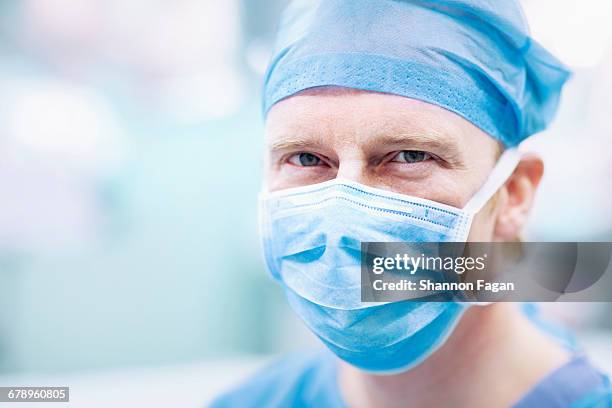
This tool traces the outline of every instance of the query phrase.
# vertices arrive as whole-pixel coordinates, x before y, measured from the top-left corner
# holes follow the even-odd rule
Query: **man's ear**
[[[536,191],[544,172],[544,165],[542,160],[538,155],[530,153],[524,156],[511,176],[502,189],[501,193],[494,232],[495,240],[506,241],[513,240],[519,237],[525,225],[534,200]]]

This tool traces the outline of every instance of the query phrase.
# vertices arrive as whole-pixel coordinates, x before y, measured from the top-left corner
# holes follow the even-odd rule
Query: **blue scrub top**
[[[342,408],[346,407],[341,397],[337,382],[337,359],[327,350],[306,352],[286,357],[261,371],[238,388],[220,397],[211,404],[212,408],[293,407]],[[612,407],[612,393],[608,377],[596,370],[584,355],[576,354],[570,361],[547,376],[520,400],[512,408],[561,408]]]
[[[234,390],[216,399],[212,404],[211,408],[271,408],[300,407],[345,408],[337,383],[337,369],[338,359],[328,349],[307,351],[285,357],[261,371]],[[523,303],[520,307],[525,316],[543,333],[571,352],[573,357],[565,364],[548,375],[511,408],[612,408],[612,388],[609,378],[591,365],[587,357],[582,353],[572,334],[565,328],[543,317],[536,303]]]

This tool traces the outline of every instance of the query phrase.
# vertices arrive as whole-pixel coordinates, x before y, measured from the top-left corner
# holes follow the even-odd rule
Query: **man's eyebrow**
[[[439,137],[431,136],[427,134],[419,132],[398,132],[388,131],[383,134],[381,134],[374,138],[372,138],[372,142],[377,144],[386,145],[411,144],[425,145],[437,147],[443,147],[449,144],[449,142],[441,140]]]
[[[307,148],[320,147],[322,144],[321,140],[315,139],[308,139],[295,136],[291,136],[282,138],[272,141],[268,144],[268,148],[272,151],[286,150],[295,149],[303,149]]]

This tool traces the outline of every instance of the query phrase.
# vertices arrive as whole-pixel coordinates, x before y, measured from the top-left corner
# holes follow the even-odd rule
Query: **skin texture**
[[[459,115],[434,105],[408,98],[386,94],[332,87],[322,87],[305,91],[281,101],[272,107],[266,120],[266,183],[270,191],[318,183],[338,177],[352,180],[366,185],[432,200],[462,208],[486,180],[502,150],[499,143]],[[468,310],[447,342],[429,358],[413,369],[397,375],[381,376],[366,373],[342,362],[338,380],[345,403],[351,407],[404,407],[409,400],[412,407],[448,406],[463,407],[506,407],[515,402],[548,373],[568,360],[566,352],[534,328],[513,304],[501,303],[483,307],[473,307]],[[543,163],[536,155],[526,155],[508,181],[474,219],[468,241],[511,241],[517,239],[525,225],[543,170]],[[419,159],[406,161],[405,151],[411,151]]]

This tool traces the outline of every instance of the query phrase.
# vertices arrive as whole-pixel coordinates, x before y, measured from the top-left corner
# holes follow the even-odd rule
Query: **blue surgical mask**
[[[290,305],[312,331],[340,358],[363,370],[379,373],[391,373],[405,371],[423,361],[444,343],[469,305],[450,301],[415,301],[380,303],[366,303],[361,301],[361,242],[466,242],[473,217],[505,182],[517,165],[520,155],[515,148],[505,151],[486,182],[465,207],[461,209],[424,199],[369,187],[348,180],[336,179],[314,185],[261,194],[260,201],[261,230],[266,263],[272,275],[284,288]]]

